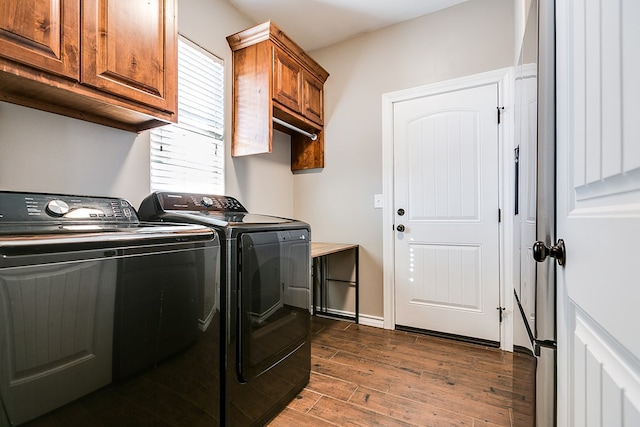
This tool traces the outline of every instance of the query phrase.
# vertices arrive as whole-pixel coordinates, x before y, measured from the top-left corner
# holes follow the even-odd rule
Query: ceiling
[[[271,20],[277,25],[305,50],[310,51],[339,42],[360,34],[414,18],[467,1],[468,0],[227,0],[253,21],[259,23]]]

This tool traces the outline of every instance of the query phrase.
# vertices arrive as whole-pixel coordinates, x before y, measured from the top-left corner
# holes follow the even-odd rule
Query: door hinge
[[[504,107],[497,107],[497,123],[500,124],[501,122],[501,114],[503,110],[504,112]]]
[[[503,313],[505,310],[505,308],[501,307],[497,307],[497,309],[499,312],[499,322],[502,323],[503,319]]]

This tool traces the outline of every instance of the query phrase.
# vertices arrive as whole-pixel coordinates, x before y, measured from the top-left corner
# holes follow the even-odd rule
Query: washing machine
[[[220,339],[219,253],[221,241],[211,228],[192,224],[147,223],[140,221],[133,207],[124,198],[0,191],[0,426],[79,426],[168,425],[211,426],[220,424],[220,362],[216,357]]]
[[[308,383],[310,372],[310,328],[311,282],[310,226],[302,221],[250,213],[233,197],[217,195],[188,193],[155,192],[144,199],[138,210],[142,220],[206,225],[216,232],[221,242],[221,297],[224,323],[222,327],[221,356],[223,363],[221,408],[223,424],[231,426],[254,426],[263,425],[280,412]]]

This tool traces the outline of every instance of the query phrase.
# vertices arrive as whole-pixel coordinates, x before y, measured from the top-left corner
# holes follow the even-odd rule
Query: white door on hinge
[[[566,243],[566,266],[557,268],[558,293],[558,426],[640,426],[640,278],[640,2],[636,0],[556,0],[557,82],[557,236]]]
[[[495,341],[500,341],[499,314],[499,232],[498,123],[497,119],[498,85],[493,83],[396,102],[393,107],[395,238],[395,301],[396,325],[405,326]]]

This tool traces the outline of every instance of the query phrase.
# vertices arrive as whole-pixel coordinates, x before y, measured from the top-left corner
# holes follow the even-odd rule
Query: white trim
[[[360,313],[358,317],[358,324],[380,328],[383,328],[383,318],[378,316],[374,316]],[[333,314],[351,317],[355,317],[355,313],[342,310],[331,309],[327,309],[327,314]],[[322,317],[322,314],[317,314],[318,317]],[[336,318],[336,320],[341,320],[343,319]],[[319,309],[319,307],[316,308]]]
[[[571,412],[576,426],[582,417],[589,419],[588,402],[600,402],[603,413],[603,421],[608,419],[604,416],[604,412],[609,410],[609,416],[619,416],[618,425],[637,425],[637,418],[640,411],[640,361],[619,342],[578,306],[570,301],[573,306],[572,312],[575,317],[572,321],[574,328],[571,345],[569,349],[571,370],[567,373],[570,379],[569,383]],[[584,387],[585,382],[600,384],[597,388]],[[595,373],[593,367],[588,368],[588,359],[595,361]],[[611,422],[604,422],[605,425],[615,425]],[[583,371],[579,370],[579,366],[586,367]],[[595,396],[588,395],[595,390]]]
[[[373,316],[364,314],[360,314],[359,317],[359,324],[360,324],[373,327],[382,328],[384,327],[384,321],[382,317],[377,316]]]
[[[501,306],[505,308],[500,334],[501,338],[501,348],[510,352],[513,348],[513,316],[520,313],[514,313],[512,293],[513,259],[506,254],[513,254],[513,216],[509,214],[513,205],[513,191],[508,191],[514,181],[512,163],[513,141],[513,67],[496,70],[424,86],[382,94],[382,131],[383,213],[382,229],[383,241],[383,275],[384,317],[383,324],[385,329],[395,329],[394,236],[393,232],[394,208],[394,178],[393,115],[394,103],[422,97],[495,83],[498,87],[499,104],[504,107],[499,134],[499,203],[502,210],[502,221],[499,225],[500,241],[500,294]]]

